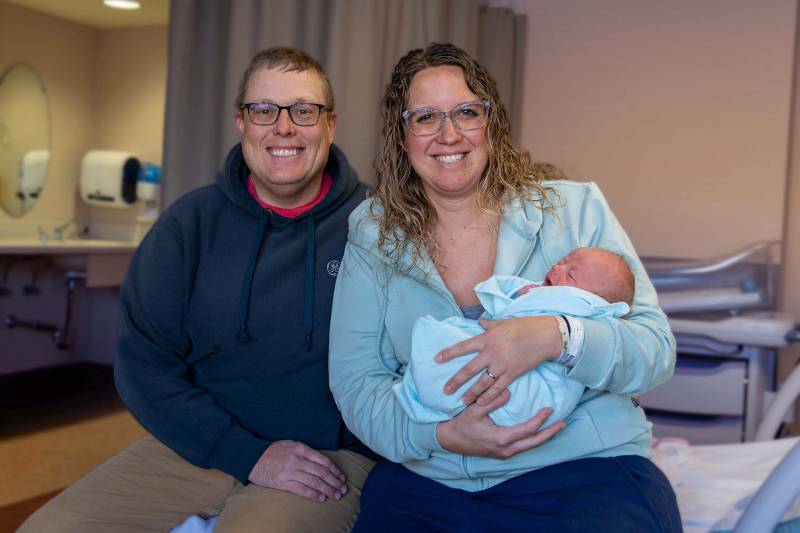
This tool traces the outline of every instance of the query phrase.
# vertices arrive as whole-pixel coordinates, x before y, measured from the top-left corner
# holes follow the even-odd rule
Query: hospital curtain
[[[342,147],[364,182],[374,183],[372,165],[380,139],[379,103],[395,62],[412,48],[424,47],[432,41],[452,42],[479,59],[498,80],[502,98],[513,120],[519,110],[524,19],[507,8],[487,7],[477,0],[246,0],[172,0],[170,13],[167,93],[164,143],[163,198],[165,206],[192,189],[210,183],[228,151],[239,139],[234,123],[234,102],[241,75],[255,52],[271,46],[286,45],[304,49],[319,61],[328,74],[334,88],[338,118],[335,142]]]

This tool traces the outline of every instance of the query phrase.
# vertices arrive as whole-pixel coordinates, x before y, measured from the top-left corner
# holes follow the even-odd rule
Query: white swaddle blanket
[[[433,359],[440,350],[484,332],[477,320],[455,317],[439,320],[423,315],[413,326],[410,360],[402,380],[393,386],[393,391],[405,411],[414,421],[426,423],[450,420],[464,408],[461,397],[481,375],[475,376],[452,395],[444,395],[443,388],[447,380],[474,357],[475,353],[440,364]],[[620,317],[628,313],[630,307],[624,303],[610,303],[598,296],[578,288],[563,286],[540,286],[519,297],[514,296],[521,288],[534,282],[522,278],[510,276],[494,276],[475,286],[476,295],[486,311],[484,318],[497,319],[543,315],[569,315],[575,317]],[[560,363],[545,362],[535,369],[520,376],[509,387],[511,397],[507,404],[491,413],[490,417],[497,425],[508,426],[525,422],[545,406],[554,409],[546,424],[564,419],[575,407],[584,391],[584,385],[566,377],[568,369]]]

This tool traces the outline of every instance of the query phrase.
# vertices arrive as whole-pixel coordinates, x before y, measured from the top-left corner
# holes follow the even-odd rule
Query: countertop
[[[92,254],[130,254],[137,248],[138,244],[131,241],[120,241],[104,239],[93,239],[89,238],[81,239],[50,240],[44,241],[34,238],[6,238],[0,237],[0,255],[68,255],[77,254],[81,255]]]

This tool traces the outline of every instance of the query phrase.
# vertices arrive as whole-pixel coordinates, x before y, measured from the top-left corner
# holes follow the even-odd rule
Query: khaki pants
[[[350,530],[358,513],[361,488],[374,462],[349,450],[323,451],[347,477],[348,492],[340,501],[328,500],[323,503],[307,500],[288,492],[240,483],[232,477],[218,470],[200,468],[190,464],[154,438],[149,436],[136,442],[66,489],[28,519],[17,532],[24,533],[66,533],[168,531],[195,513],[203,516],[220,515],[214,532],[344,532]]]

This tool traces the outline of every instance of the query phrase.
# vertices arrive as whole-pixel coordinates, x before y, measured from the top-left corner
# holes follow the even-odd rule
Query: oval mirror
[[[50,155],[50,128],[48,107],[44,87],[37,73],[30,67],[24,64],[17,64],[8,68],[0,78],[0,205],[12,216],[21,216],[34,206],[42,190],[47,172]]]

